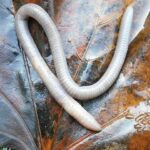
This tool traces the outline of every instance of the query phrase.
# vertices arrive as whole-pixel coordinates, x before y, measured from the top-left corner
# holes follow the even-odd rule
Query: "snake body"
[[[104,74],[101,79],[94,84],[90,86],[80,86],[75,83],[71,77],[67,64],[65,56],[61,42],[60,36],[55,25],[52,20],[46,12],[40,6],[33,4],[26,4],[19,9],[15,17],[16,30],[18,38],[24,50],[35,70],[36,70],[43,81],[51,94],[60,105],[73,117],[81,124],[85,127],[91,130],[97,131],[101,130],[101,126],[99,124],[94,118],[94,117],[87,112],[79,103],[72,98],[72,97],[76,98],[80,100],[87,100],[91,99],[100,95],[110,88],[110,86],[114,83],[116,79],[119,74],[125,60],[128,49],[131,28],[133,15],[133,9],[130,5],[125,12],[121,24],[119,35],[115,52],[111,62],[107,70]],[[30,33],[28,28],[27,21],[29,17],[33,18],[41,25],[45,32],[48,38],[49,43],[51,47],[55,68],[57,75],[57,77],[51,72],[44,60],[40,54],[36,45]]]

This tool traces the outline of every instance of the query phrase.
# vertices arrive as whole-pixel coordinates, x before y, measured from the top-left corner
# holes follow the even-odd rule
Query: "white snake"
[[[15,17],[16,29],[17,34],[18,38],[22,45],[24,50],[35,70],[36,70],[48,89],[51,94],[60,105],[73,117],[81,124],[85,127],[91,130],[97,131],[101,130],[100,124],[95,120],[93,116],[88,113],[81,105],[72,98],[73,97],[80,100],[88,100],[96,97],[102,94],[110,88],[117,78],[124,63],[128,49],[131,28],[133,16],[133,8],[130,6],[128,6],[122,18],[120,30],[115,52],[111,62],[101,79],[94,84],[89,86],[81,86],[77,85],[71,77],[67,64],[59,33],[58,32],[56,27],[49,15],[39,6],[34,4],[26,4],[19,9]],[[29,31],[27,22],[29,17],[33,18],[41,25],[45,32],[48,38],[49,44],[50,44],[57,76],[57,77],[51,72],[44,60],[40,54],[36,45]]]

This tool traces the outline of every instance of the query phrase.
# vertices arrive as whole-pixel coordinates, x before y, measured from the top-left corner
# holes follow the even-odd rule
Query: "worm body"
[[[64,87],[65,89],[71,96],[80,100],[88,100],[98,96],[102,94],[110,88],[118,76],[125,60],[128,49],[128,45],[130,36],[130,31],[132,22],[133,12],[133,7],[129,6],[126,11],[123,17],[121,25],[118,39],[116,48],[115,53],[109,66],[107,70],[103,76],[95,84],[88,86],[84,86],[80,87],[79,85],[75,83],[70,74],[69,71],[64,53],[62,46],[60,37],[57,31],[52,29],[54,27],[54,23],[53,26],[48,23],[47,24],[43,16],[43,21],[44,27],[49,33],[50,38],[49,41],[51,46],[56,72],[59,80]],[[39,16],[35,13],[35,17],[38,21]],[[33,12],[35,8],[33,8]],[[57,34],[54,33],[57,32]]]
[[[17,35],[27,55],[33,66],[40,76],[51,94],[60,105],[73,117],[81,124],[87,128],[91,130],[97,131],[102,130],[100,126],[93,116],[89,114],[86,110],[83,109],[79,103],[75,101],[72,97],[82,100],[87,100],[98,96],[103,93],[113,84],[117,77],[121,69],[125,59],[127,52],[128,48],[129,38],[132,21],[133,11],[132,7],[128,7],[124,15],[122,20],[121,27],[117,44],[116,50],[112,60],[107,70],[100,80],[96,83],[90,86],[85,86],[81,87],[74,82],[70,75],[65,56],[62,46],[60,37],[55,25],[49,16],[42,8],[37,5],[33,4],[27,4],[22,7],[18,11],[15,18]],[[48,38],[51,48],[55,67],[58,79],[56,77],[50,70],[40,54],[36,45],[32,38],[28,28],[27,21],[28,17],[31,17],[38,21],[43,28]],[[71,95],[69,97],[68,93]]]
[[[59,49],[59,45],[58,47],[56,41],[60,42],[60,38],[56,28],[53,22],[50,18],[48,14],[40,7],[38,5],[32,4],[27,4],[20,8],[15,17],[16,29],[18,37],[31,63],[42,79],[51,94],[60,105],[73,117],[81,124],[85,127],[91,130],[98,131],[102,130],[101,129],[101,128],[97,121],[95,120],[93,116],[88,113],[82,106],[71,97],[67,94],[67,93],[63,88],[59,81],[56,77],[50,70],[40,54],[35,43],[32,38],[28,28],[27,21],[28,18],[31,17],[37,20],[43,28],[46,34],[53,50],[53,48]],[[54,60],[58,57],[54,56]]]

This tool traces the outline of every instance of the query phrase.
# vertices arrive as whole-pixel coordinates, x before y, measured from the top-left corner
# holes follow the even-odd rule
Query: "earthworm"
[[[129,40],[133,14],[133,8],[129,6],[126,10],[122,20],[119,35],[115,52],[111,62],[108,68],[102,78],[94,84],[89,86],[83,86],[81,87],[74,82],[70,75],[65,56],[62,46],[60,36],[57,30],[55,25],[51,19],[45,11],[40,7],[34,4],[27,4],[20,8],[16,15],[16,29],[18,37],[27,55],[33,66],[40,76],[47,87],[51,94],[60,105],[73,117],[80,123],[87,128],[93,130],[98,131],[101,129],[100,126],[94,118],[94,117],[90,115],[87,111],[82,108],[80,104],[75,101],[72,97],[82,100],[86,100],[91,99],[98,96],[103,93],[110,88],[110,87],[114,82],[119,74],[125,60],[128,49]],[[27,25],[27,18],[31,17],[38,21],[43,28],[48,38],[49,43],[50,43],[55,67],[58,78],[51,72],[43,59],[40,54],[35,43],[32,38]],[[71,95],[69,97],[68,93]]]
[[[59,49],[60,38],[57,30],[53,22],[50,18],[48,14],[39,6],[34,4],[27,4],[25,5],[19,9],[15,17],[16,31],[21,44],[29,59],[31,63],[42,79],[51,94],[55,99],[65,110],[67,112],[81,124],[85,127],[91,130],[98,131],[102,130],[100,125],[91,114],[90,114],[77,102],[70,96],[68,94],[64,89],[54,74],[52,73],[40,54],[36,45],[29,31],[27,21],[28,18],[31,17],[38,21],[39,23],[43,28],[47,36],[52,49]],[[56,58],[55,54],[53,55],[55,60]]]

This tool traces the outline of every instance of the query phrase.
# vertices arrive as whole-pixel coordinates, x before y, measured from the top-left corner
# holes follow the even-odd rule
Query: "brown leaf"
[[[149,66],[150,57],[149,48],[149,27],[150,23],[148,18],[144,29],[135,39],[130,46],[128,56],[124,66],[118,79],[111,89],[103,95],[91,101],[82,103],[84,108],[94,115],[101,124],[103,128],[102,132],[96,133],[87,130],[81,126],[60,108],[47,93],[47,90],[40,79],[36,76],[34,71],[31,66],[29,66],[31,82],[32,82],[32,91],[33,97],[36,101],[39,107],[42,136],[42,141],[46,147],[42,149],[73,149],[77,150],[84,149],[104,149],[117,147],[131,148],[132,144],[142,139],[140,142],[148,149],[148,142],[144,142],[149,135],[145,132],[145,136],[137,133],[139,137],[138,140],[135,132],[136,121],[135,119],[143,110],[142,114],[149,111],[148,99],[143,93],[149,93],[149,75],[150,71]],[[104,0],[85,1],[55,0],[55,22],[59,30],[72,76],[79,84],[84,85],[92,84],[102,76],[111,60],[116,43],[119,27],[120,20],[126,6],[132,3],[133,1]],[[47,40],[40,26],[32,20],[30,23],[30,29],[37,44],[41,52],[46,59],[50,68],[55,72],[53,62],[50,58],[51,53],[47,51],[51,50],[47,44]],[[146,15],[149,10],[145,13],[145,1],[138,1],[134,4],[138,4],[134,8],[135,11],[132,30],[132,37],[137,36],[137,30],[139,33],[139,21],[143,27],[145,20],[142,20],[144,12]],[[132,117],[125,117],[129,109]],[[41,5],[46,9],[46,5]],[[5,58],[1,60],[5,63]],[[138,148],[135,144],[134,148]]]

